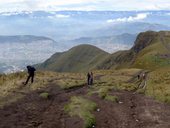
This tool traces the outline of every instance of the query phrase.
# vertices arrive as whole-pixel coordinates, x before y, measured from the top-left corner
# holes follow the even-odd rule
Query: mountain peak
[[[103,52],[108,53],[104,51],[95,46],[88,44],[81,44],[79,45],[74,47],[69,50],[70,51],[74,50],[75,52],[77,50],[81,52],[83,51],[81,50],[89,52],[87,51],[91,52],[93,51],[96,52],[98,51],[101,52],[99,51]]]
[[[74,47],[67,51],[62,53],[57,53],[52,56],[46,61],[38,66],[38,68],[42,69],[55,71],[60,72],[84,72],[97,68],[97,66],[101,61],[103,59],[109,55],[108,53],[94,46],[86,44],[82,44]]]
[[[157,32],[153,31],[145,31],[147,32],[143,32],[138,35],[135,42],[133,48],[132,46],[132,50],[136,52],[137,53],[139,52],[146,47],[158,41],[155,40],[159,40],[159,39],[164,37],[165,36],[170,36],[170,31],[161,31]]]

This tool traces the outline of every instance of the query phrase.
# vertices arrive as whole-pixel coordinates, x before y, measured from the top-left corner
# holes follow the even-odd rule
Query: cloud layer
[[[140,13],[135,16],[134,17],[132,16],[122,18],[112,19],[107,20],[108,23],[123,22],[133,22],[142,20],[146,18],[148,18],[146,17],[150,14],[148,13]]]
[[[24,11],[34,11],[39,10],[48,11],[67,10],[82,10],[86,11],[91,10],[125,10],[123,11],[132,10],[170,10],[170,1],[168,0],[140,0],[142,1],[136,0],[126,0],[128,1],[122,0],[78,0],[0,0],[0,12],[5,12]]]

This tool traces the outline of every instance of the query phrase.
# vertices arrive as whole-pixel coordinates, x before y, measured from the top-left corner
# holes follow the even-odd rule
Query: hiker
[[[146,80],[146,74],[144,72],[142,75],[142,80]]]
[[[90,76],[90,85],[93,85],[93,73],[91,71]]]
[[[141,82],[138,86],[138,88],[144,88],[145,90],[146,84],[146,73],[144,73],[146,72],[142,73],[140,80],[141,78]]]
[[[142,76],[143,82],[144,80],[144,84],[143,88],[145,89],[146,85],[146,73],[143,73]]]
[[[31,83],[35,82],[34,81],[34,77],[36,69],[35,68],[31,66],[27,66],[28,75],[27,80],[26,79],[25,86],[27,84],[30,78],[31,78]]]
[[[140,79],[140,75],[138,73],[137,78],[138,76],[138,81]]]
[[[91,76],[89,72],[88,71],[87,78],[87,85],[90,85],[90,80]]]

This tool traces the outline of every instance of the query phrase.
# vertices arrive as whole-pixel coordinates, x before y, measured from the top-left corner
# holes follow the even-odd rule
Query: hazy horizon
[[[170,2],[158,0],[153,1],[147,0],[140,1],[134,0],[130,0],[126,1],[122,0],[69,0],[70,1],[52,0],[7,0],[5,1],[0,1],[0,35],[3,35],[7,37],[0,37],[0,55],[1,67],[6,67],[2,70],[10,69],[7,67],[14,67],[18,69],[22,68],[26,65],[36,63],[40,63],[48,58],[55,53],[64,51],[74,46],[85,43],[94,45],[110,53],[113,53],[120,50],[126,50],[132,47],[138,33],[150,30],[155,31],[170,30]],[[43,36],[36,40],[40,37],[23,37],[23,35]],[[12,39],[7,36],[14,36],[18,34],[18,37]],[[51,38],[48,40],[44,39],[44,37]],[[38,46],[38,50],[34,48]]]

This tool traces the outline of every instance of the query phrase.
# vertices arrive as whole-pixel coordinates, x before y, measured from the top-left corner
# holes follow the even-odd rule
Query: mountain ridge
[[[82,44],[84,45],[79,45],[74,47],[67,51],[62,53],[57,53],[53,55],[47,60],[43,63],[37,65],[38,68],[41,69],[50,70],[60,72],[80,72],[89,71],[95,68],[96,66],[96,65],[100,64],[100,59],[104,59],[105,57],[109,55],[110,54],[94,46],[86,44]]]
[[[112,54],[104,61],[101,63],[103,64],[98,67],[105,67],[106,69],[113,68],[132,68],[130,67],[136,68],[140,68],[153,69],[168,65],[169,61],[168,62],[168,57],[164,57],[164,58],[161,56],[168,56],[169,54],[170,46],[169,48],[170,42],[170,31],[161,31],[157,32],[151,31],[145,31],[147,32],[143,32],[138,35],[135,42],[133,46],[130,50],[122,51]],[[166,42],[164,41],[162,40],[166,40]]]
[[[11,36],[5,35],[0,35],[0,43],[10,43],[8,42],[13,43],[20,42],[27,43],[35,41],[48,40],[52,40],[50,41],[57,42],[52,39],[48,37],[42,36],[28,35],[9,35]]]
[[[60,71],[58,72],[68,71],[70,72],[75,71],[73,72],[80,71],[86,71],[94,69],[107,69],[134,68],[140,68],[153,69],[161,67],[168,65],[169,61],[167,56],[169,56],[170,45],[169,40],[170,42],[170,31],[161,31],[157,32],[151,31],[147,31],[139,34],[132,48],[128,50],[121,51],[111,54],[106,53],[101,59],[101,57],[97,59],[96,64],[94,64],[90,66],[89,67],[88,62],[86,66],[89,68],[80,67],[77,64],[78,68],[79,69],[73,68],[75,69],[73,71],[71,65],[70,64],[70,69],[68,69],[69,65],[67,65],[67,69],[59,69],[64,65],[59,65],[58,70],[54,70],[54,71]],[[67,62],[67,59],[65,59],[65,63],[70,62],[70,58],[71,58],[77,55],[81,54],[81,57],[86,54],[89,52],[88,49],[89,47],[93,52],[94,48],[98,48],[91,45],[81,45],[74,47],[68,51],[74,51],[74,54],[71,54],[67,51],[63,53],[57,53],[56,55],[56,59],[54,56],[48,60],[50,60],[48,64],[46,61],[46,65],[50,64],[50,62],[54,62],[53,67],[57,66],[58,60],[56,60],[62,56],[59,55],[64,54],[68,54],[70,57]],[[85,51],[85,52],[80,51],[85,48],[83,47],[85,46],[89,46]],[[80,57],[76,60],[74,61],[79,61]],[[104,52],[100,48],[100,52]],[[98,55],[96,52],[93,54]],[[52,68],[49,70],[53,70],[53,69]],[[164,58],[161,56],[165,56]],[[82,60],[81,61],[84,59],[82,58],[81,58]],[[62,61],[62,60],[63,59],[59,60]],[[80,69],[83,68],[85,69]]]

